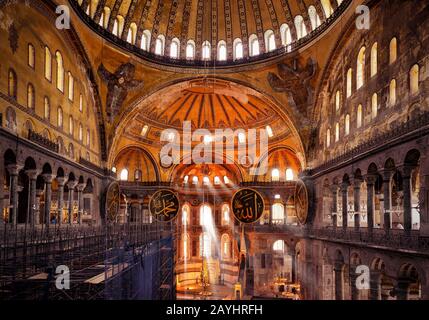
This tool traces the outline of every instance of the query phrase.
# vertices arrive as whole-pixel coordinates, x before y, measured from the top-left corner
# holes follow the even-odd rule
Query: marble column
[[[403,190],[403,205],[404,213],[403,211],[404,219],[404,229],[405,233],[410,233],[412,229],[412,214],[411,191],[411,178],[412,168],[407,166],[406,166],[402,168]]]
[[[54,176],[51,174],[45,174],[44,173],[43,178],[45,182],[45,198],[44,213],[44,217],[45,223],[47,227],[48,228],[51,223],[50,219],[51,217],[50,212],[51,214],[51,210],[52,190],[52,183]]]
[[[23,167],[14,163],[13,165],[6,166],[10,176],[10,198],[9,196],[10,202],[9,221],[14,227],[17,223],[18,203],[18,176],[19,170]]]
[[[410,283],[408,280],[404,280],[400,279],[397,281],[396,292],[397,300],[408,300],[408,299],[409,293],[408,295]]]
[[[294,283],[295,283],[296,279],[296,256],[294,251],[293,253],[291,253],[292,266],[291,275],[291,282]]]
[[[36,211],[35,216],[36,218],[35,223],[36,225],[41,223],[41,198],[44,192],[44,190],[38,189],[36,191]]]
[[[375,207],[374,200],[374,194],[375,192],[374,187],[376,179],[376,176],[370,175],[369,174],[366,178],[367,190],[367,214],[368,228],[368,232],[371,234],[373,232],[374,222],[374,211]]]
[[[348,227],[348,191],[349,183],[343,182],[341,186],[342,202],[342,220],[343,218],[342,224],[345,232]]]
[[[84,183],[79,183],[76,188],[77,188],[78,198],[78,224],[80,225],[82,221],[82,217],[84,208],[83,189],[84,190],[86,186]]]
[[[337,226],[337,217],[338,211],[337,213],[338,202],[337,204],[338,198],[337,200],[338,192],[338,187],[337,185],[333,185],[332,187],[331,185],[332,199],[333,203],[332,204],[332,213],[331,213],[333,221],[333,227],[336,228]]]
[[[361,216],[360,211],[360,195],[362,180],[360,179],[355,179],[353,183],[354,183],[353,188],[354,194],[354,213],[355,211],[354,220],[354,226],[356,231],[359,231],[360,227],[360,220]]]
[[[39,172],[38,170],[26,170],[26,172],[25,172],[29,179],[29,183],[28,202],[29,208],[28,215],[26,219],[27,223],[28,221],[30,225],[33,228],[38,222],[37,212],[36,207],[36,183]]]
[[[383,182],[384,204],[384,229],[387,235],[388,234],[389,234],[391,227],[391,179],[393,175],[394,172],[393,172],[389,170],[383,172]]]
[[[337,264],[334,268],[335,280],[334,278],[335,284],[335,300],[343,300],[343,275],[342,273],[343,265]]]
[[[57,180],[58,188],[57,195],[58,219],[58,224],[61,225],[63,221],[63,216],[64,198],[64,194],[65,178],[63,177],[57,177],[56,180]]]
[[[75,181],[71,181],[67,183],[67,186],[69,190],[68,195],[68,224],[72,224],[73,220],[73,211],[74,193],[74,188],[75,188],[77,184]]]
[[[5,170],[4,165],[4,161],[3,157],[0,157],[0,227],[5,222],[3,218],[4,206],[4,187],[5,183],[4,178],[4,172]],[[3,154],[3,150],[1,153]]]
[[[372,300],[381,300],[381,287],[380,283],[381,279],[381,275],[379,272],[375,271],[371,271],[370,278],[370,286],[369,299]]]

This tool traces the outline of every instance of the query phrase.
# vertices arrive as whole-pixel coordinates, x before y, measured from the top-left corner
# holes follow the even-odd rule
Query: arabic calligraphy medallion
[[[179,200],[175,194],[175,193],[170,190],[164,189],[165,190],[160,190],[155,193],[151,198],[149,204],[149,210],[151,214],[157,221],[164,222],[169,222],[173,220],[177,215],[179,211],[180,205]]]
[[[261,195],[256,191],[252,189],[247,188],[239,190],[235,193],[232,199],[232,205],[231,205],[234,216],[237,220],[243,223],[253,223],[258,221],[261,217],[264,211],[264,201]]]

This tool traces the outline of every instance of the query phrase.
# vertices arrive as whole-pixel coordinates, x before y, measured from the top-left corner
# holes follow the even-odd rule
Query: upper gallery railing
[[[286,46],[265,53],[250,57],[250,56],[235,60],[218,61],[216,60],[206,60],[173,58],[168,56],[160,55],[155,54],[142,49],[116,36],[95,21],[88,15],[83,10],[79,5],[77,0],[70,0],[69,2],[79,17],[94,31],[103,37],[128,50],[138,56],[144,59],[158,64],[176,67],[204,68],[217,67],[219,68],[244,65],[250,63],[263,61],[275,57],[288,54],[298,50],[303,47],[312,40],[324,33],[345,11],[353,0],[344,0],[338,8],[318,27],[303,37]]]

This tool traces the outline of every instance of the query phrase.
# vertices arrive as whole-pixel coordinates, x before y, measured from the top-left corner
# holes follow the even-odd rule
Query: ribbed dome
[[[126,45],[130,44],[137,49],[161,56],[171,57],[175,59],[225,61],[242,60],[252,56],[256,57],[271,52],[287,47],[287,51],[291,50],[298,39],[308,39],[317,34],[324,22],[332,22],[348,4],[350,0],[169,0],[72,0],[79,6],[81,15],[86,12],[85,19],[98,25],[97,29],[101,29],[122,40]]]

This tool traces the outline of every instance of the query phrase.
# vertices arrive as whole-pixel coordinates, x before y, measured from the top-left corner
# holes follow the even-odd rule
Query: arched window
[[[345,134],[346,136],[349,135],[350,131],[350,116],[348,113],[345,118]]]
[[[44,99],[44,118],[49,120],[50,118],[50,105],[49,98],[45,96]]]
[[[374,43],[371,50],[371,77],[372,77],[376,75],[378,70],[378,54],[377,43]]]
[[[16,112],[10,107],[8,107],[6,111],[6,127],[10,130],[14,132],[16,132],[17,127],[16,118]]]
[[[46,45],[45,47],[45,61],[44,70],[45,78],[50,81],[52,80],[52,58],[51,53],[48,47]]]
[[[192,184],[194,185],[198,185],[199,181],[199,180],[198,176],[193,176],[192,180]]]
[[[170,48],[170,57],[176,59],[180,58],[179,57],[180,51],[180,43],[179,39],[175,38],[174,38],[171,43]]]
[[[332,15],[333,11],[333,9],[331,5],[330,0],[321,0],[322,6],[325,13],[326,18],[328,18]]]
[[[120,180],[123,181],[128,181],[128,170],[124,168],[124,170],[123,168],[120,174]]]
[[[371,103],[371,107],[372,113],[371,111],[372,119],[375,119],[377,117],[378,109],[378,97],[376,93],[375,92],[372,96]]]
[[[156,40],[155,45],[155,54],[158,55],[164,55],[165,38],[164,35],[159,35]]]
[[[224,184],[229,184],[230,182],[229,178],[226,176],[224,176],[223,180],[224,178]]]
[[[222,207],[222,226],[228,226],[230,223],[230,209],[228,204],[224,204]]]
[[[390,64],[394,63],[397,59],[397,38],[395,37],[391,39],[389,47],[389,64]]]
[[[396,80],[394,79],[392,79],[389,86],[389,104],[390,106],[394,106],[396,103]]]
[[[205,60],[210,60],[211,58],[211,46],[209,42],[208,41],[204,41],[202,47],[202,59]]]
[[[57,75],[57,89],[61,91],[62,92],[64,92],[64,67],[62,54],[58,51],[56,53],[56,57]]]
[[[74,99],[74,79],[71,73],[72,72],[68,72],[68,99],[71,101],[75,100]]]
[[[338,121],[335,126],[335,142],[338,142],[340,137],[340,127]]]
[[[28,44],[28,65],[32,68],[34,69],[35,67],[35,49],[33,45],[32,44]]]
[[[182,208],[182,224],[183,226],[187,226],[190,222],[190,208],[188,204],[185,204]]]
[[[231,258],[231,245],[230,238],[228,234],[223,234],[221,238],[222,258],[222,259],[226,260]]]
[[[246,137],[245,133],[241,132],[239,132],[238,135],[238,141],[241,145],[242,144],[246,143]]]
[[[409,75],[410,73],[410,92],[412,95],[418,93],[419,91],[419,66],[420,65],[416,64],[410,69]]]
[[[191,60],[195,59],[195,42],[193,40],[189,40],[187,44],[186,51],[186,59]]]
[[[278,240],[274,242],[273,247],[273,251],[277,252],[281,252],[284,253],[285,247],[284,241],[282,240]]]
[[[119,37],[122,35],[124,24],[124,18],[120,15],[118,15],[115,19],[112,31],[113,35]]]
[[[58,107],[57,112],[57,123],[58,127],[62,128],[63,126],[63,112],[61,107]]]
[[[206,228],[210,228],[213,227],[212,212],[212,210],[210,206],[206,204],[205,204],[200,207],[200,225]]]
[[[83,112],[83,96],[84,95],[80,94],[79,99],[79,111],[82,112]]]
[[[221,184],[221,180],[220,180],[219,176],[215,176],[214,179],[214,184],[216,185],[220,185]]]
[[[141,136],[144,137],[146,136],[149,129],[148,125],[144,125],[141,131]]]
[[[35,92],[34,87],[30,82],[27,87],[27,107],[31,109],[34,109],[35,107]]]
[[[288,47],[292,42],[292,40],[291,31],[289,25],[285,23],[285,24],[282,25],[280,29],[281,37],[283,46],[284,46]],[[287,48],[287,51],[290,51],[290,48]]]
[[[226,42],[222,40],[223,41],[219,41],[218,46],[218,61],[226,61],[227,59],[227,49]]]
[[[208,176],[204,176],[203,179],[203,184],[206,185],[210,185],[210,180]]]
[[[74,121],[72,116],[69,116],[69,133],[72,137],[74,134]]]
[[[250,55],[251,57],[259,55],[260,53],[259,41],[257,36],[256,34],[252,34],[249,38]]]
[[[308,9],[308,13],[310,20],[312,28],[313,31],[321,25],[321,21],[319,16],[317,13],[316,9],[312,4]]]
[[[69,146],[69,157],[72,159],[76,158],[75,157],[74,152],[74,148],[73,144],[70,143]]]
[[[301,15],[297,15],[294,20],[295,22],[295,26],[297,35],[297,39],[300,39],[306,36],[307,34],[307,32],[303,17]]]
[[[363,108],[361,104],[360,104],[357,109],[357,128],[360,128],[361,127],[363,123],[362,124],[363,120]]]
[[[211,257],[211,243],[209,234],[206,232],[200,234],[200,256],[203,257],[203,256],[207,258]]]
[[[275,50],[276,48],[275,34],[274,33],[272,30],[267,30],[265,33],[265,40],[266,52],[270,52]]]
[[[272,138],[274,136],[273,131],[271,127],[272,126],[267,125],[266,128],[266,132],[269,138]]]
[[[81,141],[83,141],[83,128],[82,124],[79,124],[79,130],[78,135],[79,141],[83,142]]]
[[[364,72],[365,74],[365,47],[362,47],[359,52],[357,60],[356,83],[357,81],[356,85],[357,89],[361,88],[363,85],[365,80],[364,76],[365,78]]]
[[[188,259],[189,259],[189,245],[190,243],[189,236],[186,232],[182,234],[182,241],[183,255],[183,259],[187,260]]]
[[[294,179],[294,173],[292,169],[288,168],[287,170],[286,168],[286,175],[285,173],[286,179],[286,181],[293,181]]]
[[[149,30],[144,30],[142,34],[140,46],[141,49],[145,51],[149,51],[150,42],[151,38],[151,34]]]
[[[283,204],[279,203],[275,203],[272,207],[272,222],[275,224],[284,224],[285,214],[285,209]]]
[[[280,180],[280,173],[279,169],[276,168],[272,170],[271,175],[271,181],[272,181],[276,182]]]
[[[330,129],[328,129],[326,135],[326,146],[329,147],[330,147],[331,141],[331,134]]]
[[[347,74],[347,81],[346,79],[347,88],[346,93],[348,99],[352,94],[352,84],[353,70],[350,68],[349,67]]]
[[[340,91],[338,90],[336,91],[335,100],[335,108],[337,112],[340,110]]]
[[[130,25],[127,36],[127,42],[131,44],[135,44],[136,41],[137,27],[136,23],[132,22]]]
[[[8,82],[8,93],[10,97],[16,100],[17,98],[17,77],[15,72],[13,69],[9,69]]]
[[[90,144],[90,131],[91,130],[87,129],[86,138],[86,144],[89,148]]]
[[[234,40],[234,45],[233,43],[234,51],[234,60],[239,60],[243,58],[243,47],[242,40],[237,38],[237,39]]]

